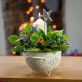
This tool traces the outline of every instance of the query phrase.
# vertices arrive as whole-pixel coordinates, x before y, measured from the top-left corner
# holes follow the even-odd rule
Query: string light
[[[30,17],[30,23],[33,23],[34,21],[34,17],[32,17],[34,16]]]
[[[26,0],[29,2],[27,3],[32,3],[32,0]]]
[[[40,7],[41,6],[37,5],[36,4],[35,9],[39,9]]]
[[[37,5],[34,6],[36,7],[31,6],[27,12],[26,10],[26,14],[30,15],[31,12],[33,12],[34,8],[37,10],[41,7],[37,4]],[[19,29],[21,32],[25,27],[27,24],[28,23],[25,23],[23,24],[19,27]],[[33,23],[34,21],[34,17],[32,17],[34,16],[30,17],[30,23]],[[33,0],[27,0],[28,3],[32,3]],[[44,3],[46,1],[44,0],[40,0],[41,3]]]
[[[29,10],[29,12],[32,12],[33,11],[33,7],[30,7]]]
[[[27,21],[27,23],[23,23],[19,28],[19,32],[20,31],[24,30],[26,26],[28,23]]]
[[[44,3],[45,1],[46,0],[41,0],[41,3]]]
[[[56,25],[51,26],[54,28],[52,29],[56,29]]]
[[[30,14],[29,10],[28,12],[27,10],[26,14]]]
[[[17,53],[14,51],[11,53],[14,55]]]

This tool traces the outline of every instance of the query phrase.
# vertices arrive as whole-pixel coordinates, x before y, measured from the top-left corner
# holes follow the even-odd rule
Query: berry
[[[44,40],[42,39],[37,42],[40,44],[44,44]]]
[[[24,35],[23,39],[24,37],[24,40],[28,40],[29,38],[29,36],[28,35]]]

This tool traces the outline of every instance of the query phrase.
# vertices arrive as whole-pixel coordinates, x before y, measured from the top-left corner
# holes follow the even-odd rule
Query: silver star
[[[43,8],[43,13],[44,19],[47,19],[45,20],[50,19],[48,20],[52,21],[52,17],[51,19],[50,15],[52,11],[53,10],[48,11],[48,12],[44,9]]]

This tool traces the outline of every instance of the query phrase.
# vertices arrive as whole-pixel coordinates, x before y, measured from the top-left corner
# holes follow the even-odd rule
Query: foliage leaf
[[[38,35],[43,37],[44,41],[46,39],[45,34],[43,30],[39,29],[37,33]]]
[[[14,45],[18,45],[19,43],[20,42],[15,41],[19,39],[19,36],[15,35],[12,35],[8,37],[9,42],[13,44]]]
[[[29,33],[31,30],[31,25],[29,24],[28,23],[24,30],[24,32]]]
[[[24,50],[23,46],[18,45],[14,47],[13,50],[17,52],[23,52]]]
[[[33,33],[30,38],[33,42],[36,42],[40,40],[41,38],[37,33]]]
[[[27,50],[29,51],[27,52],[32,52],[36,53],[42,51],[38,48],[32,48]]]

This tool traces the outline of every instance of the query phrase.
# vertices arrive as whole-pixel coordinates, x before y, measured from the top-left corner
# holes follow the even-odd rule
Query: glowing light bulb
[[[30,7],[29,10],[29,12],[32,12],[34,8],[32,7]]]
[[[26,14],[30,14],[29,10],[28,12],[27,10]]]
[[[17,53],[14,51],[11,53],[14,55]]]
[[[26,0],[29,2],[27,3],[32,3],[32,0]]]
[[[34,16],[30,17],[30,23],[33,23],[34,21],[34,17],[32,17]]]
[[[46,0],[41,0],[41,3],[44,3],[45,1]]]
[[[19,31],[20,31],[24,30],[26,26],[28,23],[24,23],[19,27]]]
[[[53,29],[56,29],[56,25],[53,25]]]
[[[41,6],[37,5],[36,4],[35,9],[39,9],[40,7]]]

